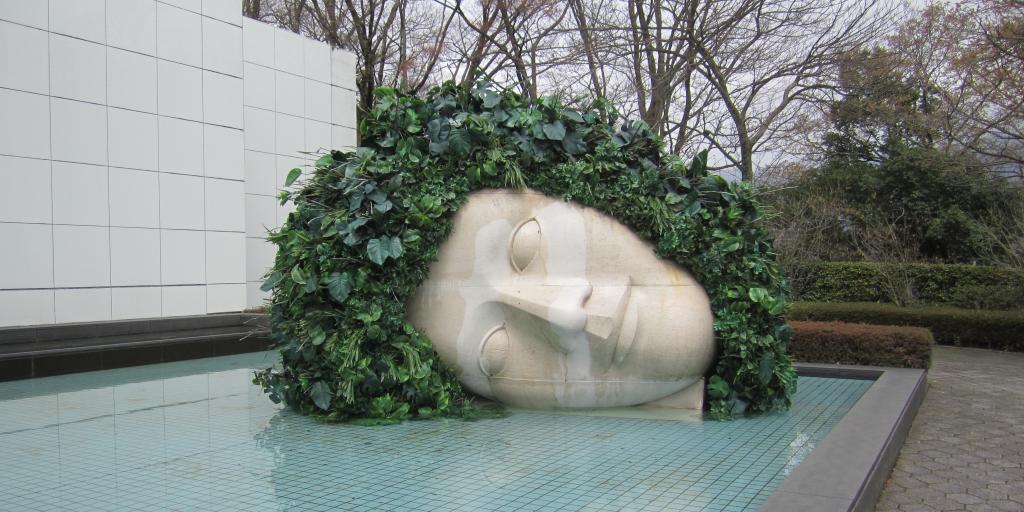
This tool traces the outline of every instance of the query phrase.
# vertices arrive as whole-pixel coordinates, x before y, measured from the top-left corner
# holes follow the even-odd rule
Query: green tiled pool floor
[[[508,418],[476,421],[421,421],[381,427],[320,424],[273,404],[250,382],[252,369],[274,363],[273,353],[258,353],[30,380],[0,383],[0,511],[112,510],[253,511],[420,510],[513,511],[587,510],[754,511],[872,384],[868,381],[801,377],[795,405],[790,412],[727,422],[675,421],[514,411]]]

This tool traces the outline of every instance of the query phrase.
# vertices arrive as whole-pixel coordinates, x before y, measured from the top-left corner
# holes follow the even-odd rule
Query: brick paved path
[[[927,394],[876,509],[880,512],[899,511],[1024,511],[1024,354],[948,347],[936,347]]]

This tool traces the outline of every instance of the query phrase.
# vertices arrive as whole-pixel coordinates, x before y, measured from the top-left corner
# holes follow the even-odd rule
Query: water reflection
[[[245,355],[0,384],[0,451],[4,464],[0,510],[408,510],[416,506],[431,510],[502,510],[525,506],[579,510],[624,510],[654,507],[755,509],[869,386],[870,382],[803,378],[796,407],[789,413],[731,422],[660,421],[647,418],[579,416],[518,412],[507,418],[475,422],[429,421],[379,427],[322,424],[274,405],[250,382],[252,369],[274,363],[269,354]]]

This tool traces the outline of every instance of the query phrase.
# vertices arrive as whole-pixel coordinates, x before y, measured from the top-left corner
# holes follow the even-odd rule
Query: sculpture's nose
[[[560,348],[568,353],[571,349],[568,345],[574,334],[581,332],[586,328],[588,316],[584,307],[594,288],[584,279],[573,278],[554,282],[532,283],[516,283],[497,287],[499,302],[545,320],[551,324],[562,336],[558,336]]]

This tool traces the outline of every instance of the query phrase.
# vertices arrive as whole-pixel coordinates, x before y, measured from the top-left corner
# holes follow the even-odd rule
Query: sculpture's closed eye
[[[540,250],[541,238],[541,229],[539,224],[536,219],[532,218],[523,222],[516,228],[511,237],[509,250],[511,263],[516,270],[520,272],[524,271],[536,257]]]
[[[509,349],[509,341],[507,332],[503,326],[499,326],[488,333],[484,338],[481,344],[479,358],[480,369],[486,376],[494,376],[500,373],[504,368],[507,361]]]

